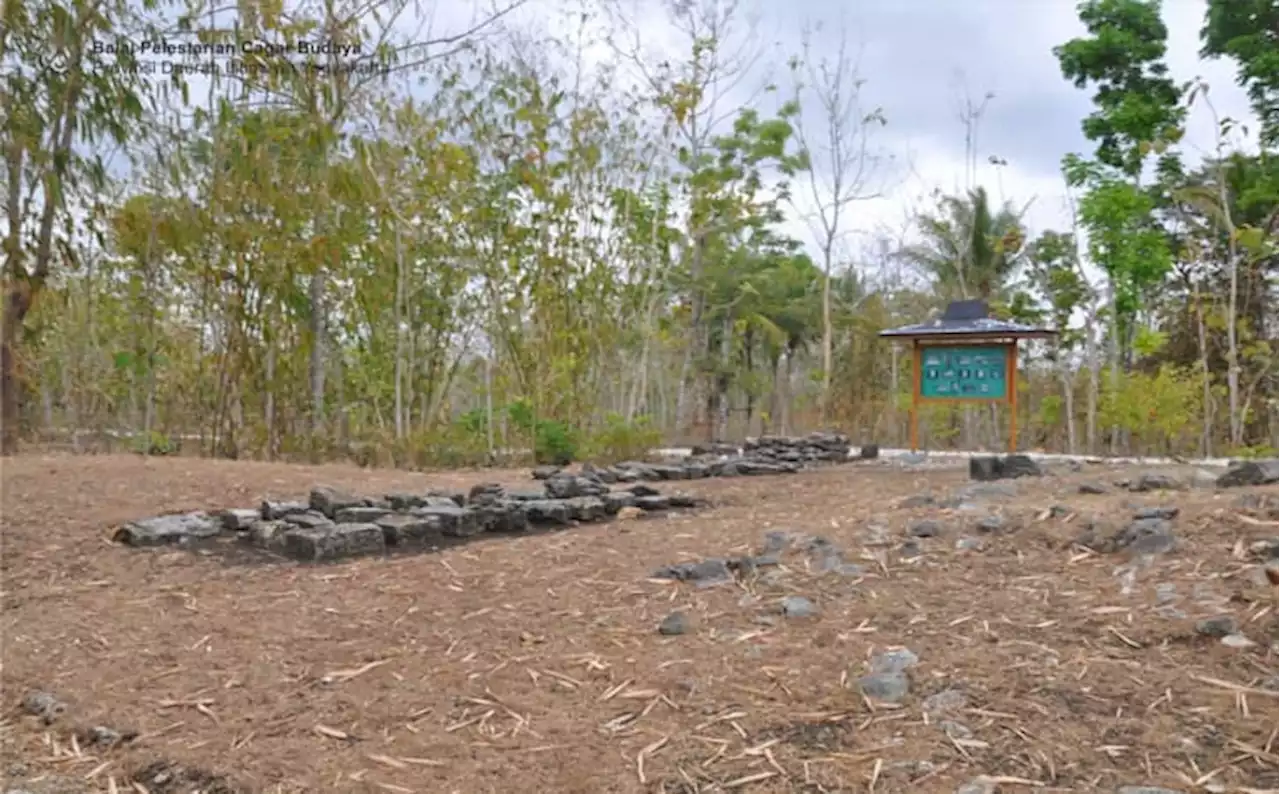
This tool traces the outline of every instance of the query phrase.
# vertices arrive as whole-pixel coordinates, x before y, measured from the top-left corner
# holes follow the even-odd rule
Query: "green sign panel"
[[[926,399],[983,400],[990,401],[1007,399],[1007,347],[1002,345],[960,347],[927,345],[921,347],[920,396]]]

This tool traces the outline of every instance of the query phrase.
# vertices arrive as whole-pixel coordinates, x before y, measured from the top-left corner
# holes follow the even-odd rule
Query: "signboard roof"
[[[878,336],[900,338],[1045,338],[1058,335],[1056,330],[990,318],[985,301],[959,301],[949,304],[942,317],[920,323],[882,331]]]

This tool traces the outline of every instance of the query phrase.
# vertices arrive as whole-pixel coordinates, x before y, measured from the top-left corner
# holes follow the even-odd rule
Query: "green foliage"
[[[1261,122],[1260,136],[1264,146],[1274,148],[1280,135],[1280,37],[1277,32],[1280,27],[1280,4],[1275,0],[1208,0],[1204,25],[1201,31],[1201,57],[1229,57],[1237,62],[1237,82],[1247,90],[1254,110]]]
[[[1086,138],[1097,143],[1097,160],[1133,179],[1139,176],[1149,145],[1178,140],[1183,116],[1179,92],[1164,63],[1168,31],[1160,16],[1161,0],[1084,0],[1078,7],[1078,15],[1090,36],[1074,39],[1054,49],[1064,76],[1080,89],[1095,84],[1095,110],[1081,124]]]
[[[604,426],[593,435],[588,446],[592,458],[604,463],[614,463],[625,460],[644,459],[652,449],[661,445],[663,435],[653,424],[650,416],[640,416],[629,422],[619,414],[611,412],[605,416]]]
[[[1196,436],[1196,421],[1202,406],[1202,384],[1200,376],[1192,368],[1164,365],[1154,374],[1131,372],[1120,380],[1119,389],[1104,389],[1099,409],[1102,426],[1116,426],[1131,433],[1146,442],[1169,451],[1193,449]]]
[[[180,444],[164,433],[153,431],[148,434],[136,435],[132,442],[132,449],[135,454],[150,456],[166,456],[176,454],[180,451]]]

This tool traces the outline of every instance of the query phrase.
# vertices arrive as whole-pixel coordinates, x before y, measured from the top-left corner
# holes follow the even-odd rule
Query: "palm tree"
[[[962,196],[943,196],[935,213],[921,213],[916,218],[923,240],[904,249],[902,255],[906,260],[920,268],[933,279],[940,295],[947,300],[968,299],[990,300],[1000,297],[1009,280],[1021,266],[1025,237],[1021,216],[1007,201],[993,213],[986,189],[980,187]]]

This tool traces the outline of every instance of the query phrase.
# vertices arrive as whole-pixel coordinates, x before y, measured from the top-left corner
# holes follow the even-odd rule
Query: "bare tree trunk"
[[[1213,443],[1212,439],[1213,429],[1211,374],[1208,359],[1207,337],[1203,307],[1198,287],[1192,296],[1195,303],[1197,326],[1197,340],[1202,379],[1202,423],[1201,456],[1207,458],[1213,455]]]
[[[271,332],[267,332],[266,337],[264,400],[264,418],[266,441],[265,457],[270,461],[275,458],[276,420],[275,389],[276,363],[277,352],[274,336]]]
[[[404,338],[405,280],[404,254],[399,219],[393,219],[396,264],[395,303],[393,314],[395,326],[394,399],[394,424],[396,441],[402,441],[406,435],[404,389],[403,384],[404,380],[405,344]]]
[[[1097,454],[1098,450],[1097,418],[1100,387],[1100,360],[1097,342],[1092,326],[1085,329],[1086,354],[1089,371],[1089,386],[1086,398],[1086,430],[1087,446],[1089,454]]]

